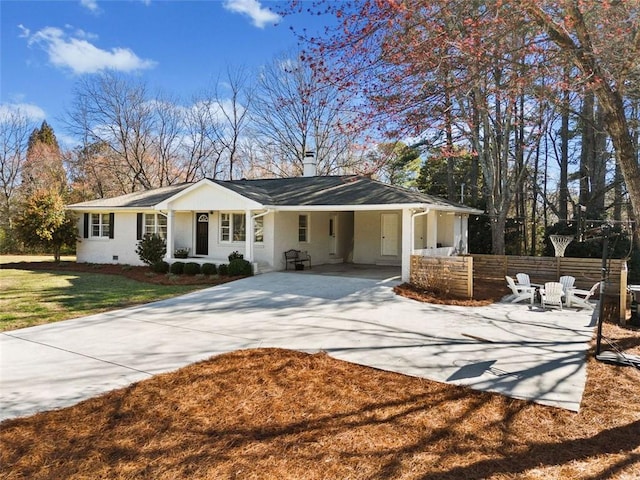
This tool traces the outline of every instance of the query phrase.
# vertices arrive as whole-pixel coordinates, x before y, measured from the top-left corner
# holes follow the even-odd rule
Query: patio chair
[[[567,303],[569,298],[568,291],[569,289],[573,288],[573,287],[575,283],[575,277],[566,275],[567,276],[561,276],[559,279],[559,284],[560,282],[563,286],[563,290],[565,295],[565,300]],[[568,302],[566,306],[569,306]]]
[[[522,285],[516,284],[513,278],[509,276],[505,276],[509,287],[512,292],[511,299],[510,298],[511,303],[517,303],[524,300],[529,300],[533,306],[536,288],[531,286]]]
[[[531,286],[530,277],[528,274],[524,273],[517,273],[516,276],[516,280],[517,278],[518,285]]]
[[[543,309],[549,306],[558,306],[562,311],[562,303],[564,295],[563,286],[560,282],[547,282],[544,284],[544,288],[540,289],[541,301]]]
[[[576,306],[581,308],[585,308],[594,309],[594,305],[588,301],[598,290],[600,286],[600,282],[596,282],[591,288],[590,290],[586,290],[574,288],[570,288],[567,293],[567,299],[566,301],[567,307]]]

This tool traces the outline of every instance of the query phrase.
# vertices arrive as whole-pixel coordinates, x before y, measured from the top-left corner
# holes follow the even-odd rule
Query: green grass
[[[4,331],[58,321],[167,298],[203,288],[195,285],[160,285],[144,283],[114,275],[71,272],[62,273],[11,269],[1,269],[0,274],[0,331]]]

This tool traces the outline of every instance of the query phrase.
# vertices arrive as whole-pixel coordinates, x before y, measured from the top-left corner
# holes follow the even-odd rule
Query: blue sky
[[[0,112],[19,106],[37,121],[47,120],[54,128],[59,139],[65,138],[61,119],[72,98],[74,85],[80,75],[92,75],[107,69],[121,71],[145,80],[150,88],[162,90],[186,99],[210,85],[228,66],[240,65],[251,68],[270,62],[276,56],[296,47],[297,40],[290,28],[321,28],[322,18],[305,16],[280,17],[274,12],[283,4],[266,0],[205,0],[201,1],[123,0],[0,0]]]

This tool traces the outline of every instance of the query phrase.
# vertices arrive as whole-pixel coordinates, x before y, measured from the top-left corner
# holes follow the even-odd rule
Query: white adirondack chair
[[[568,291],[574,286],[575,282],[575,277],[566,275],[568,276],[561,276],[559,279],[559,284],[560,282],[563,286],[563,290],[565,295],[565,298],[566,306],[569,306],[569,296]]]
[[[524,300],[529,300],[532,305],[534,304],[535,287],[517,284],[515,282],[513,278],[509,276],[506,276],[507,283],[512,293],[511,303],[517,303]]]
[[[575,306],[582,308],[594,309],[594,305],[588,300],[599,290],[600,282],[596,282],[591,288],[590,290],[579,289],[573,288],[569,289],[566,302],[568,307]]]
[[[548,306],[558,306],[562,311],[562,301],[564,296],[563,285],[558,282],[545,282],[544,287],[540,291],[542,307],[545,308]]]
[[[528,274],[524,273],[518,273],[517,272],[516,277],[519,286],[520,285],[531,286],[530,277]]]

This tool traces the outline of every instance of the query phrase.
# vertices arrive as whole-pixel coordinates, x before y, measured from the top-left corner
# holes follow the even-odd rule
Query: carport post
[[[246,224],[245,233],[245,250],[244,259],[252,263],[253,261],[253,252],[254,230],[254,220],[251,214],[251,210],[245,210],[245,226]]]
[[[170,209],[166,212],[167,222],[166,245],[165,260],[169,260],[173,257],[174,247],[174,242],[175,214],[174,210]]]
[[[413,224],[412,211],[406,208],[402,210],[402,229],[401,236],[402,240],[401,261],[401,278],[403,282],[408,282],[410,278],[410,264],[413,247],[413,235],[412,222]]]

